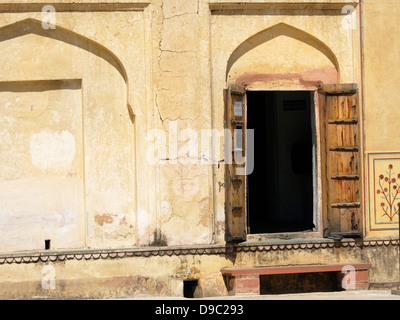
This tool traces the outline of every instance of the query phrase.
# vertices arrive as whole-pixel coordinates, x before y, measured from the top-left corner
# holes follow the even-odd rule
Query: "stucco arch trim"
[[[42,27],[42,22],[35,19],[29,18],[1,27],[0,30],[0,42],[9,40],[29,34],[34,34],[56,40],[78,47],[102,59],[114,67],[120,74],[126,84],[127,107],[132,121],[134,121],[134,114],[129,102],[129,93],[128,78],[126,70],[119,58],[109,49],[97,42],[84,36],[65,28],[56,25],[54,29],[46,29]]]
[[[281,36],[285,36],[307,44],[327,57],[339,75],[339,63],[337,58],[333,51],[323,42],[307,32],[284,23],[279,23],[252,36],[240,44],[232,53],[228,60],[226,72],[226,81],[228,81],[229,74],[232,68],[237,61],[248,52],[257,47],[263,44]]]

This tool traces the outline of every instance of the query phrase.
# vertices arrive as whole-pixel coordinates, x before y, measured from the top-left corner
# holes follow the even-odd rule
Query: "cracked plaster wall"
[[[38,212],[37,229],[21,221],[14,216],[1,221],[0,251],[41,250],[44,238],[37,239],[37,234],[54,239],[52,249],[124,247],[156,245],[190,245],[224,241],[225,218],[224,205],[224,166],[212,165],[209,159],[187,149],[188,138],[180,130],[190,128],[197,132],[203,129],[223,129],[223,90],[230,82],[249,81],[253,89],[304,89],[299,78],[287,75],[306,75],[311,82],[316,80],[313,70],[322,69],[328,72],[326,79],[360,83],[358,31],[341,30],[343,16],[322,11],[314,16],[303,10],[281,15],[279,11],[266,9],[259,0],[256,9],[239,10],[233,4],[227,9],[210,12],[208,3],[204,0],[153,0],[144,9],[129,11],[98,11],[87,9],[57,12],[57,26],[72,32],[70,43],[33,34],[0,41],[1,62],[0,119],[1,158],[12,148],[19,149],[21,165],[15,167],[9,159],[0,162],[2,196],[24,174],[36,179],[25,185],[32,196],[39,191],[60,197],[68,190],[74,190],[64,199],[71,200],[74,191],[83,198],[73,210],[82,211],[84,219],[80,224],[73,224],[76,233],[68,233],[71,242],[65,243],[58,224],[48,227],[45,212]],[[196,256],[188,258],[131,258],[124,260],[70,261],[56,264],[57,275],[66,285],[57,285],[56,296],[102,296],[98,289],[100,283],[111,290],[110,296],[139,293],[171,295],[182,293],[182,279],[199,278],[201,286],[213,292],[204,295],[225,295],[226,291],[220,272],[221,267],[254,265],[306,263],[315,257],[315,252],[278,251],[273,256],[262,253],[240,255],[237,261],[230,261],[228,256]],[[367,79],[372,87],[366,98],[367,105],[381,99],[381,94],[371,89],[396,70],[391,63],[396,59],[380,59],[380,65],[375,65],[376,57],[384,57],[388,42],[397,41],[376,32],[387,13],[392,10],[393,1],[386,6],[372,5],[373,0],[368,0],[367,17],[372,20],[377,12],[381,17],[368,30]],[[243,55],[227,70],[232,53],[254,36],[280,24],[290,26],[309,34],[331,49],[337,59],[337,66],[323,53],[323,47],[311,48],[301,37],[296,39],[277,33],[272,42],[264,43]],[[2,266],[3,295],[17,297],[29,285],[28,293],[41,292],[42,264],[22,264]],[[40,101],[46,108],[60,107],[38,123],[36,129],[46,125],[47,131],[29,131],[32,126],[9,127],[32,111],[29,104],[21,104],[9,115],[10,100],[18,98],[13,91],[3,87],[12,81],[34,82],[39,89],[26,89],[22,101]],[[170,140],[176,142],[177,154],[166,154],[171,160],[166,164],[150,165],[146,160],[146,150],[153,141],[147,141],[147,132],[156,128],[167,134],[164,146],[168,152]],[[0,28],[28,19],[42,20],[41,12],[20,10],[0,12]],[[348,261],[354,258],[353,250],[333,250],[318,260],[322,263]],[[373,128],[383,121],[370,122],[377,114],[370,108],[367,113],[368,138],[370,150],[380,142]],[[381,271],[392,253],[383,252],[373,276],[373,281],[396,280],[394,276]],[[55,91],[39,81],[56,81],[65,79],[83,80],[72,88],[58,87]],[[73,45],[77,35],[94,42],[98,55]],[[40,141],[46,141],[56,147],[46,156],[54,159],[49,162],[43,161]],[[29,154],[31,145],[18,139],[24,135],[34,137],[33,157]],[[60,214],[53,220],[70,229],[65,222],[74,217]],[[396,101],[396,90],[387,98],[393,111]],[[28,239],[9,242],[18,233],[28,234]],[[115,69],[115,56],[125,71]],[[8,197],[16,209],[19,198]],[[0,208],[4,214],[5,202],[1,201]],[[376,52],[377,38],[382,44]],[[384,137],[394,132],[391,126]],[[385,32],[396,28],[393,23]],[[50,230],[53,234],[47,235],[42,230]],[[70,201],[63,208],[69,209]],[[375,256],[375,250],[367,254]]]
[[[142,83],[144,78],[143,57],[143,25],[142,12],[121,13],[117,12],[58,12],[56,18],[56,29],[44,30],[41,25],[41,12],[17,13],[0,13],[0,30],[1,74],[0,78],[1,112],[1,171],[0,184],[1,192],[0,211],[2,220],[0,246],[1,252],[12,251],[45,250],[45,239],[51,240],[51,250],[132,246],[137,243],[137,218],[134,129],[127,97],[132,96],[136,105],[143,104],[144,88],[138,85],[130,94],[126,76],[134,83]]]
[[[315,81],[322,75],[314,71],[322,70],[326,81],[359,82],[359,54],[357,30],[342,30],[343,15],[328,10],[321,10],[312,14],[303,8],[288,12],[261,6],[238,9],[235,5],[210,11],[209,2],[202,0],[154,0],[138,9],[123,11],[114,10],[96,11],[88,8],[70,12],[57,12],[57,25],[92,40],[117,57],[124,71],[114,83],[108,76],[116,70],[111,67],[107,72],[93,56],[76,62],[78,70],[80,62],[98,71],[98,79],[104,80],[104,85],[98,87],[106,90],[104,101],[113,104],[116,96],[125,97],[132,111],[131,117],[124,111],[124,130],[120,131],[110,123],[117,137],[123,140],[110,156],[104,156],[93,146],[93,156],[85,152],[84,159],[88,161],[98,156],[99,163],[114,168],[105,176],[86,184],[85,213],[88,217],[83,232],[86,246],[95,247],[148,245],[154,243],[173,245],[203,244],[224,241],[224,166],[211,163],[223,159],[223,146],[217,154],[201,154],[201,130],[215,128],[219,133],[223,128],[223,102],[222,93],[228,82],[252,81],[253,89],[302,88],[298,78],[291,78],[286,75],[306,74],[306,80]],[[242,54],[227,70],[232,53],[243,44],[278,24],[304,32],[294,37],[275,28],[274,38]],[[153,143],[148,134],[154,128],[166,134],[162,143],[165,153],[158,155],[161,162],[152,166],[146,159],[146,152]],[[72,77],[72,71],[68,70],[71,60],[65,62],[59,54],[52,66],[41,70],[45,79]],[[26,12],[0,13],[0,24],[4,26],[26,19],[41,19],[41,12]],[[102,144],[97,133],[104,133],[104,141],[111,133],[104,126],[97,126],[93,133],[96,144]],[[88,111],[87,116],[106,125],[107,118],[101,111]],[[196,132],[198,145],[196,151],[187,147],[193,141],[184,129]],[[96,168],[85,166],[85,177],[95,176],[105,168]],[[20,64],[19,77],[25,79],[25,71],[32,67]],[[84,92],[90,91],[91,85],[84,78],[82,87]],[[333,62],[326,54],[325,47],[330,49],[337,61]],[[102,98],[93,96],[93,104],[102,103]],[[274,74],[283,75],[272,81],[269,77]],[[261,75],[255,83],[252,76]],[[13,79],[4,75],[4,81]],[[121,180],[114,178],[120,174]]]
[[[183,245],[224,241],[225,220],[224,203],[224,166],[215,162],[223,159],[223,146],[208,158],[201,151],[201,130],[213,128],[222,133],[224,114],[223,89],[231,82],[242,80],[254,90],[261,89],[304,89],[304,82],[309,85],[306,89],[313,90],[318,82],[358,82],[359,73],[357,31],[343,28],[343,16],[339,5],[334,6],[334,10],[319,9],[311,12],[301,6],[289,12],[284,5],[282,11],[261,7],[245,9],[232,5],[211,11],[208,2],[199,0],[178,1],[168,0],[158,0],[151,3],[152,24],[152,70],[154,113],[154,127],[166,133],[166,138],[160,142],[164,147],[159,158],[167,161],[154,167],[156,215],[153,226],[169,245]],[[257,35],[271,28],[274,34],[250,50],[244,49],[240,57],[230,65],[231,56],[243,43],[257,41]],[[188,149],[188,143],[193,141],[182,131],[189,128],[197,133],[195,149]],[[262,77],[275,74],[283,76],[268,79]],[[254,74],[261,75],[260,80],[251,79]],[[358,16],[356,10],[352,17]]]
[[[281,4],[278,8],[254,7],[241,8],[234,10],[234,4],[224,10],[222,6],[213,11],[210,18],[210,40],[212,63],[212,100],[214,124],[217,129],[223,127],[224,112],[223,89],[232,83],[242,84],[246,86],[248,90],[317,90],[317,83],[333,83],[360,82],[359,55],[359,37],[358,30],[344,28],[340,5],[336,4],[337,7],[311,10],[300,5],[296,8],[287,6]],[[224,192],[217,189],[215,201],[216,212],[215,223],[218,241],[223,241],[225,216],[224,207]],[[224,170],[216,170],[215,182],[224,181]],[[353,13],[353,18],[357,20],[358,8]],[[260,164],[255,163],[255,167]]]
[[[210,109],[208,31],[208,5],[202,1],[193,0],[187,1],[171,1],[165,0],[152,2],[154,13],[153,19],[158,23],[154,28],[153,33],[155,47],[153,69],[155,116],[155,127],[164,131],[167,135],[166,155],[170,160],[156,167],[156,194],[158,204],[156,222],[156,229],[160,230],[169,245],[203,244],[212,242],[212,168],[211,163],[199,163],[201,130],[211,128]],[[197,137],[191,139],[190,133],[184,134],[187,129],[197,133]],[[197,150],[189,149],[193,141],[199,144]]]

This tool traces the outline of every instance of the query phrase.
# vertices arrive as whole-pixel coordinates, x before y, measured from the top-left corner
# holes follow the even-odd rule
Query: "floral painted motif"
[[[378,182],[379,186],[377,193],[383,201],[379,204],[383,212],[382,218],[386,216],[393,222],[394,217],[399,214],[400,206],[400,202],[395,202],[400,199],[400,173],[396,175],[393,171],[393,165],[389,163],[388,170],[390,171],[386,171],[387,176],[380,173]]]

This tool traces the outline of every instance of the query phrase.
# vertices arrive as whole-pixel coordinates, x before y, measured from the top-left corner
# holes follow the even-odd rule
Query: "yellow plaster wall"
[[[398,89],[398,84],[400,81],[400,74],[399,70],[400,62],[400,43],[398,25],[398,18],[400,14],[400,2],[393,0],[379,1],[365,0],[363,5],[364,23],[364,62],[365,84],[365,143],[367,152],[398,152],[400,149],[400,141],[396,138],[400,113],[398,106],[400,99],[400,93]]]
[[[82,255],[79,259],[70,259],[67,254],[61,261],[40,261],[33,263],[9,263],[2,261],[0,276],[0,298],[5,299],[28,298],[108,298],[162,296],[183,297],[183,280],[198,280],[198,287],[195,293],[195,297],[213,297],[226,296],[228,292],[221,273],[221,268],[257,266],[273,266],[316,263],[327,264],[333,263],[350,264],[355,262],[373,263],[369,275],[370,282],[375,284],[381,282],[389,284],[398,281],[398,269],[393,263],[392,257],[396,255],[397,249],[395,245],[386,245],[382,243],[378,246],[357,247],[351,246],[338,248],[333,246],[322,249],[317,249],[303,245],[291,250],[281,250],[278,246],[274,249],[268,251],[248,250],[237,253],[213,254],[199,254],[148,256],[118,258],[116,253],[114,258],[104,259],[100,258],[87,260]]]
[[[1,81],[28,81],[81,79],[81,104],[73,107],[82,114],[81,127],[73,134],[75,143],[80,148],[73,161],[80,162],[78,184],[84,191],[79,191],[83,216],[79,225],[80,243],[69,247],[121,247],[152,244],[165,245],[205,244],[224,241],[224,167],[216,162],[223,159],[222,137],[224,108],[222,94],[228,82],[247,80],[246,76],[261,76],[261,81],[252,81],[250,89],[311,89],[322,77],[324,82],[358,82],[358,29],[347,28],[341,11],[344,3],[336,1],[321,2],[312,8],[301,0],[289,4],[243,1],[246,5],[190,0],[154,0],[149,2],[106,2],[100,6],[92,1],[77,1],[73,6],[60,1],[55,3],[56,30],[41,29],[42,3],[16,5],[12,13],[9,9],[11,4],[6,1],[0,2],[0,27],[4,35],[0,44],[3,59]],[[210,154],[211,140],[202,130],[217,130],[220,149]],[[148,161],[149,151],[154,145],[159,149],[154,164]],[[4,244],[4,249],[12,251],[25,245],[12,246]],[[18,178],[2,177],[5,186]],[[15,220],[11,223],[20,228],[25,224]],[[41,238],[34,247],[39,249],[44,242]],[[262,79],[277,74],[273,81]],[[24,92],[25,99],[34,95],[30,92]],[[358,6],[351,16],[357,19]],[[66,179],[60,170],[56,177]],[[54,242],[55,250],[63,246]],[[48,173],[37,170],[46,178]],[[23,166],[33,166],[28,160]]]
[[[144,102],[144,85],[139,85],[144,78],[143,69],[143,25],[142,12],[114,13],[73,13],[59,12],[56,17],[56,29],[43,29],[41,13],[2,13],[0,17],[2,69],[0,78],[2,132],[1,197],[2,234],[1,251],[32,250],[44,250],[44,239],[52,239],[51,249],[130,246],[137,244],[137,217],[135,159],[135,129],[130,108],[128,80],[136,84],[133,106],[136,111]],[[57,84],[70,81],[80,83],[74,90],[62,86],[58,89]],[[105,18],[108,22],[105,28],[99,29]],[[135,28],[135,34],[128,27]],[[120,54],[129,51],[130,55]]]
[[[323,83],[351,83],[360,81],[360,65],[359,60],[360,48],[357,24],[359,7],[356,5],[350,17],[353,24],[349,26],[348,16],[342,14],[343,3],[329,2],[329,6],[314,6],[313,10],[297,2],[287,4],[275,4],[267,7],[250,3],[246,6],[234,5],[215,5],[215,9],[211,13],[211,31],[212,91],[212,103],[214,124],[217,129],[223,129],[224,103],[222,93],[229,83],[243,84],[250,90],[317,90],[317,85]],[[216,226],[223,225],[225,219],[224,206],[224,194],[219,192],[215,194],[216,209]],[[215,181],[225,181],[223,168],[216,170]],[[223,231],[218,234],[219,240],[223,242]]]
[[[398,126],[400,119],[399,103],[400,95],[398,88],[400,81],[400,45],[398,25],[398,20],[400,13],[400,2],[393,0],[382,1],[364,0],[363,9],[364,83],[364,131],[366,170],[365,174],[366,178],[366,235],[373,237],[398,237],[398,227],[399,215],[391,215],[390,211],[394,210],[393,213],[398,210],[399,197],[393,198],[397,192],[392,186],[397,186],[398,182],[394,182],[390,187],[392,193],[391,198],[386,200],[382,192],[378,194],[380,188],[379,182],[383,183],[383,189],[388,187],[388,183],[378,177],[380,176],[389,177],[389,172],[392,179],[397,180],[400,167],[398,163],[399,157],[400,144],[397,138]],[[390,214],[385,216],[383,209]],[[389,170],[391,164],[393,169]]]
[[[318,0],[314,11],[304,0],[294,1],[282,6],[282,1],[243,1],[239,4],[231,1],[164,0],[140,1],[105,1],[100,9],[95,1],[76,1],[72,6],[66,1],[56,1],[56,36],[51,36],[52,30],[43,31],[40,26],[42,1],[31,4],[25,0],[26,7],[2,0],[0,4],[0,119],[1,145],[0,180],[1,200],[0,252],[42,250],[46,238],[52,238],[52,249],[95,248],[223,243],[225,227],[224,196],[224,166],[214,162],[223,159],[222,145],[219,155],[202,154],[199,148],[191,150],[189,142],[200,141],[202,129],[215,128],[219,134],[223,128],[223,91],[230,82],[254,80],[249,89],[298,90],[314,88],[318,80],[361,83],[359,40],[358,29],[346,28],[341,8],[355,1]],[[220,271],[221,267],[315,262],[319,263],[379,260],[372,274],[373,281],[396,281],[396,275],[384,269],[394,251],[393,247],[381,247],[367,251],[347,249],[323,251],[276,251],[272,253],[249,253],[232,256],[145,257],[120,260],[68,260],[54,264],[58,279],[62,280],[53,293],[43,292],[41,285],[44,263],[1,265],[2,296],[17,297],[24,289],[26,295],[83,296],[115,296],[140,292],[174,295],[181,292],[182,279],[193,277],[209,284],[210,295],[226,294]],[[363,13],[365,18],[364,50],[365,66],[365,152],[396,152],[396,133],[398,41],[394,34],[397,22],[393,14],[400,10],[397,0],[376,1],[366,0]],[[30,141],[39,133],[40,143],[61,142],[65,149],[49,149],[57,151],[49,167],[39,153],[32,152]],[[155,143],[167,151],[157,155],[157,164],[149,164],[146,153]],[[54,200],[59,214],[51,206],[43,212],[40,199],[31,200],[38,192],[47,194],[43,201]],[[60,79],[74,84],[73,89],[59,84]],[[74,151],[72,160],[66,156],[69,147]],[[76,208],[67,200],[77,196]],[[358,5],[352,16],[356,20],[360,11]],[[162,137],[161,141],[156,138],[154,128]],[[83,212],[79,217],[70,213]],[[34,214],[34,224],[28,224]],[[106,294],[98,288],[108,288]],[[27,191],[14,196],[20,190]],[[62,241],[67,236],[70,242]]]

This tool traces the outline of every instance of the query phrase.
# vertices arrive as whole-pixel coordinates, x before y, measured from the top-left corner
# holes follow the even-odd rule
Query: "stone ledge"
[[[263,252],[274,251],[297,250],[319,250],[335,248],[356,248],[382,246],[399,246],[399,240],[356,240],[336,241],[324,239],[320,239],[320,241],[315,240],[305,242],[287,241],[277,242],[245,243],[233,245],[227,244],[182,246],[166,247],[125,248],[121,249],[87,249],[75,250],[53,251],[27,252],[22,252],[6,253],[0,254],[0,265],[4,264],[23,263],[32,263],[52,261],[77,260],[116,259],[132,257],[170,256],[193,255],[208,255],[235,254],[243,252]]]
[[[369,276],[368,271],[372,268],[372,264],[360,263],[343,263],[341,264],[324,264],[302,265],[277,266],[273,267],[260,267],[238,268],[225,268],[221,270],[223,276],[226,284],[229,295],[260,294],[260,276],[273,276],[295,274],[307,273],[307,274],[332,272],[337,273],[337,280],[340,284],[345,276],[342,272],[349,271],[346,267],[351,267],[354,272],[354,285],[353,290],[367,290],[369,287]]]
[[[350,266],[354,267],[355,271],[361,271],[368,270],[372,267],[371,264],[359,263],[351,263],[345,264],[324,264],[302,265],[279,266],[273,267],[265,267],[243,268],[226,268],[222,270],[222,274],[225,276],[235,277],[240,276],[268,275],[302,273],[327,272],[331,272],[340,271],[346,266]]]
[[[208,3],[211,10],[241,10],[245,9],[254,10],[263,10],[267,9],[276,10],[284,9],[293,10],[299,9],[306,10],[339,10],[340,14],[343,7],[347,5],[351,5],[355,7],[359,5],[359,0],[332,0],[328,1],[324,0],[315,0],[311,1],[307,0],[294,0],[290,1],[274,0],[247,0],[243,1],[221,0],[209,0]]]
[[[61,1],[52,1],[48,2],[40,1],[33,3],[22,1],[17,3],[8,1],[0,1],[0,13],[7,13],[30,12],[41,12],[44,5],[51,5],[55,8],[56,12],[85,12],[100,11],[104,12],[125,11],[142,11],[151,4],[149,1],[144,1],[138,0],[134,2],[122,1],[115,2],[113,1],[100,1],[102,2],[94,1],[74,1],[73,3]]]

